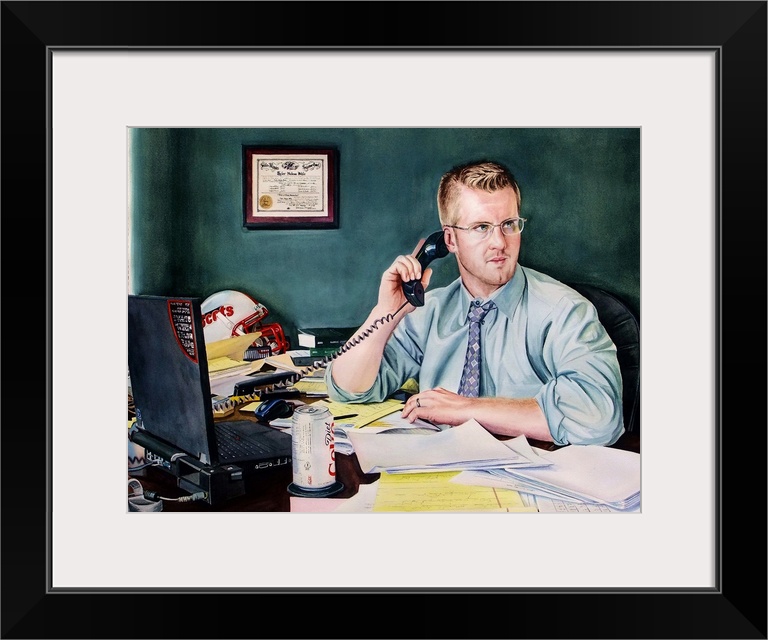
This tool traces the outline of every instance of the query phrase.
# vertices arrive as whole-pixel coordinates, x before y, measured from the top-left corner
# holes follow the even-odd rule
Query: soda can
[[[293,481],[287,489],[294,495],[306,497],[326,497],[342,491],[343,485],[336,479],[336,471],[334,437],[334,419],[328,408],[317,403],[297,406],[292,417],[292,449]]]

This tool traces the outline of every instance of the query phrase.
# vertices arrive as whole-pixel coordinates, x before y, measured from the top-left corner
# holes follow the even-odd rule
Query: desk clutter
[[[355,451],[363,473],[381,473],[380,480],[367,486],[363,494],[349,499],[349,504],[337,504],[338,511],[491,511],[569,513],[625,513],[640,512],[640,456],[636,453],[608,447],[572,445],[551,452],[532,447],[524,436],[502,441],[497,439],[474,420],[452,427],[425,424],[418,420],[409,426],[398,411],[361,428],[350,425],[336,425],[337,450],[349,454]],[[316,506],[292,499],[291,511],[314,511]]]
[[[221,292],[204,314],[196,299],[129,296],[129,472],[135,474],[150,465],[176,470],[178,486],[191,494],[188,498],[161,498],[180,502],[203,501],[211,505],[244,495],[244,477],[281,466],[293,469],[293,482],[286,485],[292,512],[401,512],[632,513],[640,510],[640,455],[612,447],[570,445],[550,452],[532,446],[524,436],[501,441],[474,420],[451,426],[417,419],[412,423],[402,417],[403,399],[392,398],[380,403],[348,404],[330,400],[325,381],[325,365],[331,358],[322,349],[337,351],[355,330],[301,330],[299,350],[289,350],[276,329],[265,332],[269,343],[257,343],[266,309],[251,298],[242,299],[236,292]],[[337,497],[344,486],[335,476],[335,455],[355,456],[362,475],[379,474],[378,480],[360,484],[352,498]],[[259,441],[275,440],[279,450],[225,459],[224,432],[228,425],[235,428],[235,440],[246,440],[258,430]],[[146,511],[145,498],[154,497],[133,484],[133,507]],[[135,382],[136,403],[131,388],[132,361],[144,376]],[[150,422],[155,415],[160,426],[153,434]],[[229,307],[240,305],[239,314],[229,314]],[[208,406],[201,416],[194,407]],[[239,421],[226,421],[240,411]],[[186,382],[175,378],[183,370]],[[205,446],[204,455],[191,454]],[[404,387],[398,395],[403,396],[411,390]]]

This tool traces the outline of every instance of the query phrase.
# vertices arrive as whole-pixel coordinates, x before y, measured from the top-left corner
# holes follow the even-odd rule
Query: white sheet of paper
[[[343,513],[359,513],[372,512],[378,488],[378,480],[372,483],[359,485],[358,492],[353,496],[347,499],[337,498],[311,498],[290,496],[290,509],[292,513],[328,513],[332,512]]]
[[[555,464],[547,468],[525,469],[508,469],[518,479],[543,484],[546,488],[561,489],[576,497],[581,497],[607,503],[619,503],[640,492],[640,454],[619,449],[593,445],[571,445],[546,454],[546,458]]]
[[[505,445],[482,427],[476,420],[472,419],[460,425],[427,435],[406,433],[402,434],[368,433],[362,429],[347,432],[358,458],[362,471],[368,473],[384,470],[410,470],[415,471],[440,465],[441,470],[483,468],[492,465],[498,467],[511,463],[518,463],[525,458]]]
[[[378,432],[387,431],[394,429],[408,430],[413,429],[432,432],[437,432],[450,427],[447,425],[435,425],[431,423],[417,418],[414,422],[410,422],[402,416],[402,410],[401,410],[379,418],[374,422],[375,426],[365,425],[366,433],[370,433],[372,429],[376,428]],[[417,433],[420,431],[415,431],[412,433]]]
[[[554,464],[547,456],[547,452],[541,449],[532,447],[525,436],[520,436],[503,441],[506,446],[527,458],[529,460],[543,466],[548,466]]]
[[[338,513],[357,513],[372,512],[377,494],[379,484],[378,480],[369,484],[360,484],[357,493],[353,496],[347,499],[337,501],[341,503],[334,511]]]
[[[639,504],[637,507],[625,510],[619,510],[604,504],[594,504],[561,500],[557,500],[541,496],[535,498],[537,507],[540,513],[555,513],[582,514],[605,513],[638,513],[640,509]]]

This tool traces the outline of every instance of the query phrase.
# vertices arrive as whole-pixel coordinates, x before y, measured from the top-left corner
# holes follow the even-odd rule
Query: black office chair
[[[596,308],[600,320],[617,348],[617,356],[623,379],[623,406],[625,431],[640,434],[640,342],[639,319],[622,300],[607,291],[591,285],[576,283],[566,283],[590,301]]]

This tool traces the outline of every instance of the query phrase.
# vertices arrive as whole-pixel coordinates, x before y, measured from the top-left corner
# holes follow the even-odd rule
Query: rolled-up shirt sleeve
[[[544,274],[522,267],[494,298],[498,309],[485,319],[482,336],[481,396],[506,398],[534,398],[544,413],[554,443],[611,445],[623,434],[622,380],[615,346],[600,321],[592,303],[572,289]],[[446,287],[428,293],[425,305],[408,314],[396,328],[385,347],[377,379],[368,391],[352,394],[338,387],[332,379],[333,362],[329,365],[325,378],[330,398],[335,401],[353,403],[380,402],[395,392],[410,378],[416,379],[420,389],[443,388],[458,391],[468,336],[467,310],[472,299],[458,279]]]
[[[581,301],[565,298],[553,311],[550,322],[542,326],[542,362],[552,376],[542,387],[535,397],[546,417],[552,437],[557,444],[611,445],[624,433],[622,401],[622,379],[615,346],[599,320],[595,308],[586,300]]]
[[[399,389],[405,380],[418,377],[422,358],[421,350],[410,336],[407,322],[403,322],[397,328],[386,344],[377,377],[373,384],[367,391],[360,393],[351,393],[337,386],[333,380],[332,374],[333,362],[326,368],[325,381],[330,399],[337,402],[352,403],[359,403],[382,402]]]

